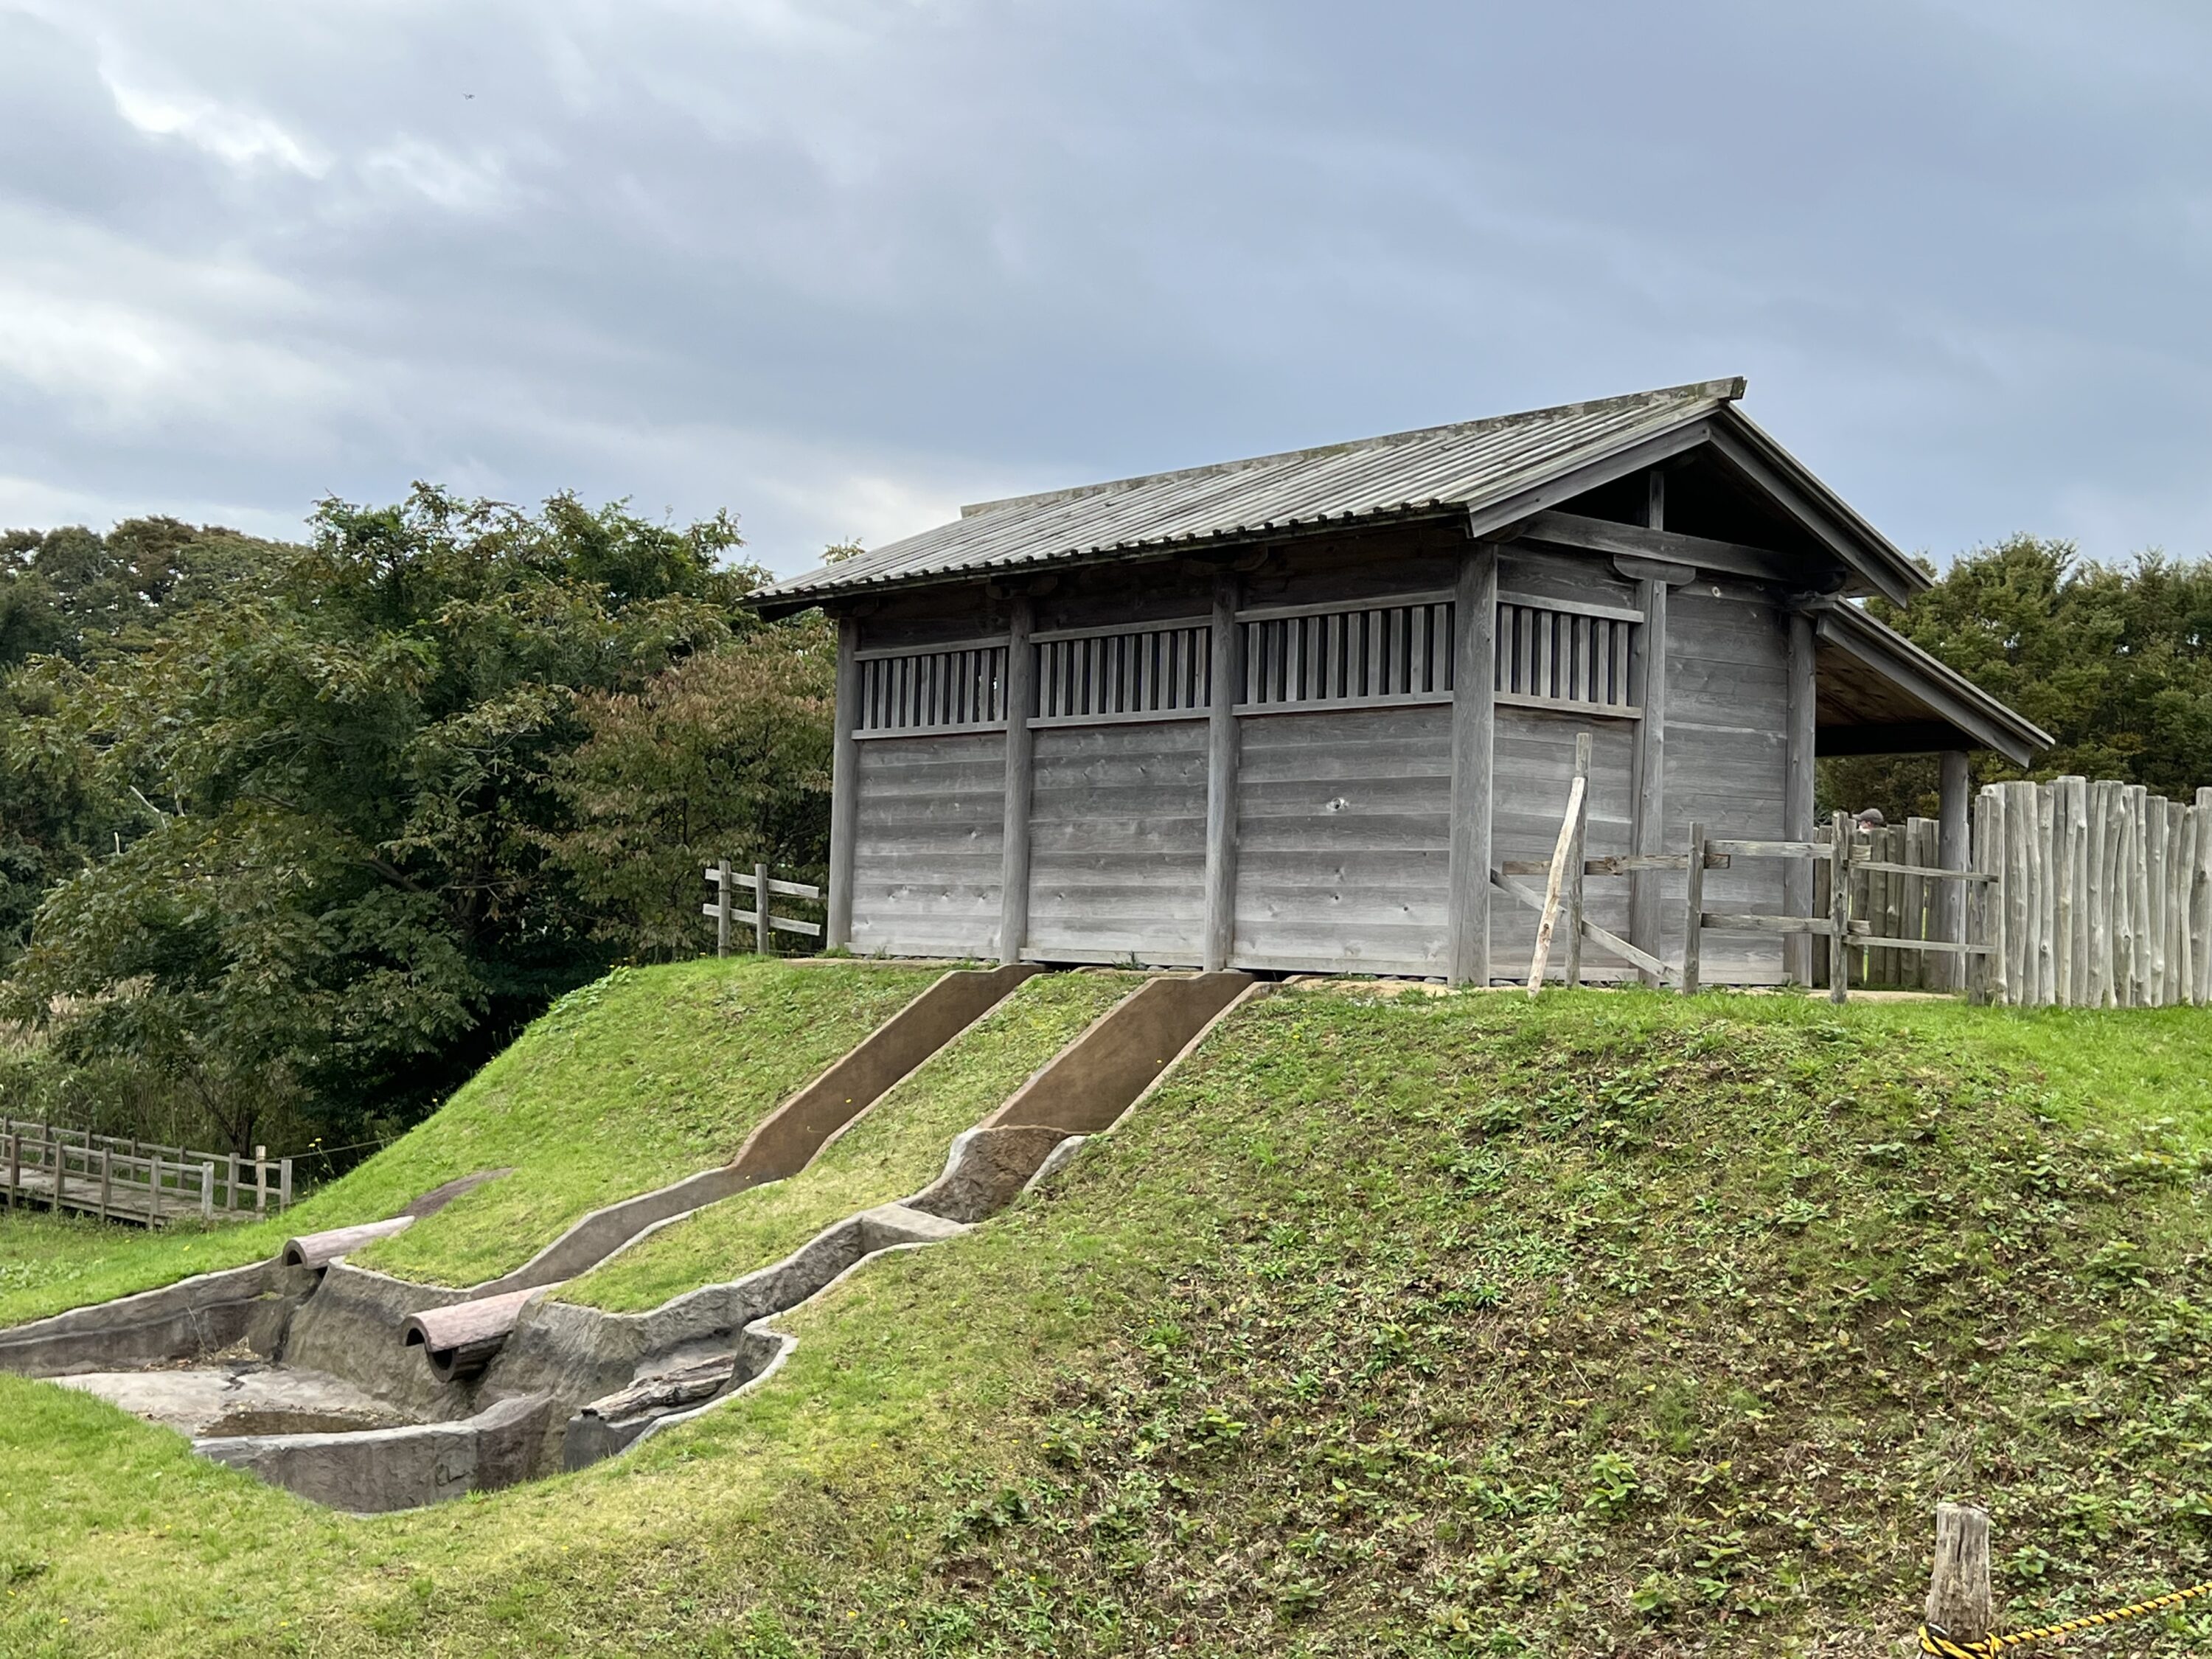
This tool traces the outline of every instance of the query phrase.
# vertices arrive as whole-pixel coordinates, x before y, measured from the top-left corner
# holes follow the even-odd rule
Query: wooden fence
[[[2063,776],[2045,784],[2008,783],[1985,787],[1973,805],[1977,863],[1999,878],[1983,927],[1991,945],[1992,1000],[2012,1005],[2118,1007],[2212,1002],[2212,789],[2199,789],[2191,805],[2154,796],[2140,786]]]
[[[71,1210],[99,1218],[159,1225],[181,1218],[240,1219],[289,1207],[293,1196],[293,1160],[270,1160],[264,1147],[250,1158],[92,1134],[83,1131],[0,1116],[0,1208],[33,1204],[54,1211]]]

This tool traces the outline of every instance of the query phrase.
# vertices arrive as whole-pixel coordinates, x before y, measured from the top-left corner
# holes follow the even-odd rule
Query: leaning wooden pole
[[[1568,866],[1575,847],[1577,826],[1588,787],[1588,778],[1579,775],[1572,779],[1565,817],[1550,864],[1527,988],[1528,996],[1534,997],[1542,988],[1560,906]]]
[[[1979,1509],[1943,1503],[1937,1508],[1935,1553],[1930,1589],[1926,1603],[1925,1620],[1929,1631],[1960,1646],[1971,1648],[1987,1640],[1994,1627],[1995,1613],[1990,1569],[1987,1514]]]

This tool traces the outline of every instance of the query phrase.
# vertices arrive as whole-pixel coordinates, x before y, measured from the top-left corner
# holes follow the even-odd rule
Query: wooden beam
[[[1837,562],[1862,576],[1872,588],[1900,605],[1912,597],[1915,588],[1893,572],[1881,569],[1832,524],[1827,510],[1800,491],[1735,435],[1716,425],[1710,436],[1713,452],[1743,476],[1770,495],[1829,549]]]
[[[1815,810],[1815,762],[1817,751],[1817,685],[1814,632],[1810,617],[1794,611],[1788,617],[1785,716],[1786,743],[1783,836],[1790,841],[1810,842]],[[1795,915],[1809,915],[1814,894],[1812,862],[1792,859],[1784,869],[1784,911]],[[1793,983],[1809,987],[1813,977],[1813,949],[1809,936],[1795,936],[1784,941],[1785,972]]]
[[[1029,720],[1035,705],[1034,603],[1026,594],[1010,599],[1006,702],[1005,779],[1002,828],[1001,911],[998,938],[1000,964],[1018,964],[1026,941],[1030,889],[1034,736]]]
[[[1217,577],[1213,587],[1210,639],[1207,795],[1203,965],[1208,972],[1225,969],[1234,951],[1239,737],[1237,707],[1243,674],[1242,629],[1237,618],[1241,582],[1233,574]]]
[[[1694,420],[1486,507],[1468,512],[1467,532],[1473,540],[1510,539],[1525,521],[1577,495],[1647,469],[1709,442],[1713,423],[1710,416]]]
[[[860,623],[853,617],[839,617],[836,696],[828,905],[825,943],[831,948],[849,948],[852,938],[859,793],[858,769],[859,748],[853,733],[860,720]]]
[[[1585,916],[1582,927],[1585,938],[1653,976],[1656,982],[1662,983],[1676,973],[1662,959],[1648,954]],[[1540,914],[1543,903],[1542,894],[1494,869],[1491,873],[1491,884]]]
[[[1448,967],[1451,983],[1484,985],[1490,980],[1490,890],[1493,809],[1492,787],[1495,727],[1496,622],[1498,605],[1498,550],[1494,544],[1480,543],[1462,556],[1455,592],[1450,836],[1448,872]]]
[[[1803,564],[1777,550],[1680,533],[1653,526],[1632,526],[1551,509],[1534,515],[1521,529],[1522,538],[1582,551],[1651,560],[1713,573],[1771,581],[1802,581],[1807,572]]]

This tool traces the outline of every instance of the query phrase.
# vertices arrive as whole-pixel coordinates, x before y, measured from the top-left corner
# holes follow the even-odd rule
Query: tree
[[[262,592],[248,586],[222,605],[195,605],[69,654],[38,658],[15,677],[28,716],[15,742],[18,754],[80,757],[89,789],[140,802],[145,827],[117,854],[80,870],[45,898],[10,986],[13,1012],[48,1026],[57,1054],[82,1064],[126,1057],[191,1091],[240,1146],[275,1114],[349,1137],[371,1119],[407,1121],[434,1103],[552,996],[600,971],[608,957],[548,843],[568,826],[556,763],[588,735],[585,699],[639,690],[669,665],[728,641],[757,569],[722,563],[738,539],[726,517],[677,529],[556,495],[535,514],[418,486],[404,504],[379,508],[322,502],[310,545],[289,554]]]
[[[638,692],[598,694],[584,699],[580,710],[591,735],[556,767],[556,784],[569,808],[572,827],[549,842],[592,915],[594,935],[630,957],[667,960],[695,955],[702,941],[702,869],[725,856],[742,868],[765,860],[787,878],[819,881],[825,875],[836,665],[836,632],[817,613],[789,623],[759,628],[722,649],[670,668]]]
[[[2121,568],[2081,560],[2073,544],[2021,535],[1960,557],[1929,590],[1902,607],[1870,599],[1869,611],[2051,732],[2056,745],[2026,772],[1985,751],[1974,759],[1976,783],[2027,776],[2043,779],[2069,774],[2132,781],[2180,799],[2212,779],[2212,562],[2177,562],[2153,551]],[[1823,798],[1847,808],[1878,805],[1889,816],[1935,812],[1937,764],[1933,757],[1838,759],[1823,763]]]

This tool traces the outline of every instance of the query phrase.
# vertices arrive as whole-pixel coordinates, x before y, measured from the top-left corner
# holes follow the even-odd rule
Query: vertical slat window
[[[865,658],[860,662],[860,732],[942,730],[996,724],[1006,719],[1006,646],[998,645]]]
[[[1142,716],[1150,714],[1188,714],[1205,709],[1211,696],[1208,629],[1202,624],[1056,639],[1048,637],[1036,642],[1037,717],[1052,720]]]
[[[1452,689],[1453,608],[1449,600],[1439,600],[1253,620],[1244,622],[1245,679],[1240,702],[1246,706],[1371,702],[1384,698],[1448,695]]]
[[[1500,694],[1601,709],[1630,710],[1632,707],[1630,663],[1637,622],[1622,617],[1586,614],[1510,600],[1499,605],[1495,689]]]

